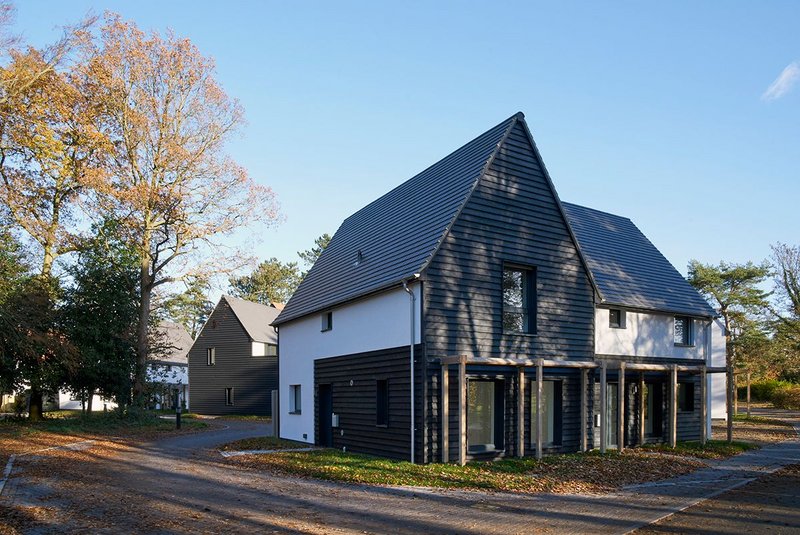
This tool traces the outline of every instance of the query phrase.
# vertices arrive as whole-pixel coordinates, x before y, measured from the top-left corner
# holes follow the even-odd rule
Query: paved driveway
[[[116,451],[101,448],[70,454],[80,456],[72,461],[48,457],[22,459],[17,467],[10,495],[2,498],[23,506],[44,505],[52,509],[41,532],[93,532],[182,533],[233,532],[354,533],[624,533],[728,488],[742,485],[787,464],[800,463],[800,441],[793,440],[739,456],[694,473],[658,483],[640,485],[609,495],[516,495],[512,494],[367,487],[299,479],[249,471],[226,464],[212,446],[240,438],[266,434],[266,425],[247,422],[227,422],[228,428],[173,438]],[[76,463],[65,472],[63,462]]]

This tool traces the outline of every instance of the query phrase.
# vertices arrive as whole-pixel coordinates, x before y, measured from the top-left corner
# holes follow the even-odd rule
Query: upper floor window
[[[321,331],[323,332],[332,330],[333,326],[333,315],[331,310],[322,314],[321,319]]]
[[[504,268],[502,285],[503,295],[503,331],[511,333],[536,333],[536,283],[535,270],[508,266]]]
[[[693,345],[693,333],[692,331],[693,323],[691,318],[680,316],[676,316],[674,319],[674,341],[675,345]]]
[[[612,328],[625,328],[625,312],[620,309],[609,309],[609,326]]]
[[[215,347],[210,347],[212,348],[207,348],[207,365],[210,366],[215,365]]]
[[[268,343],[260,342],[252,342],[252,356],[277,356],[277,345]]]

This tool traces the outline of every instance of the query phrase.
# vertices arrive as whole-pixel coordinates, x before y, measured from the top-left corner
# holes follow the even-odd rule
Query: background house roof
[[[152,355],[152,362],[167,362],[173,364],[188,364],[188,352],[193,344],[193,340],[185,328],[180,324],[169,321],[162,321],[155,328],[155,334],[153,342]]]
[[[478,137],[349,217],[344,221],[274,323],[279,324],[397,284],[420,273],[434,253],[506,134],[523,115],[518,113]]]
[[[709,317],[716,314],[712,308],[634,224],[630,219],[570,203],[562,202],[567,218],[592,273],[603,303],[650,310]]]
[[[278,315],[279,311],[276,308],[230,296],[225,295],[221,298],[227,302],[247,333],[253,341],[273,344],[277,344],[277,333],[270,325]]]

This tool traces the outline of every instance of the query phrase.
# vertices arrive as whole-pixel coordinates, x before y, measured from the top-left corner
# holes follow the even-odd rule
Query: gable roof
[[[347,218],[338,229],[328,245],[292,296],[273,324],[277,325],[413,279],[425,268],[505,138],[518,121],[524,122],[524,114],[518,113],[494,127]]]
[[[279,311],[275,308],[261,304],[237,298],[231,296],[223,295],[220,301],[225,300],[247,333],[253,341],[273,344],[277,344],[277,333],[270,325],[278,315]]]
[[[642,309],[706,317],[712,317],[716,315],[714,310],[634,224],[630,219],[578,205],[564,202],[562,205],[592,274],[603,304],[618,305]]]
[[[166,362],[178,364],[188,364],[188,353],[194,342],[185,328],[180,324],[169,321],[161,321],[155,328],[155,347],[152,349],[153,355],[151,362]]]

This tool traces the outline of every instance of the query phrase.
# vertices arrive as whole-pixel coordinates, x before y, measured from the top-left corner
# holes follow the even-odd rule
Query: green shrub
[[[782,386],[774,390],[771,397],[772,402],[776,408],[795,410],[800,410],[800,385],[787,384],[786,386]]]
[[[793,384],[785,381],[781,381],[772,379],[774,380],[769,380],[761,381],[751,384],[751,399],[755,401],[772,401],[774,393],[777,389],[794,386]],[[739,387],[739,399],[746,399],[746,387]]]

